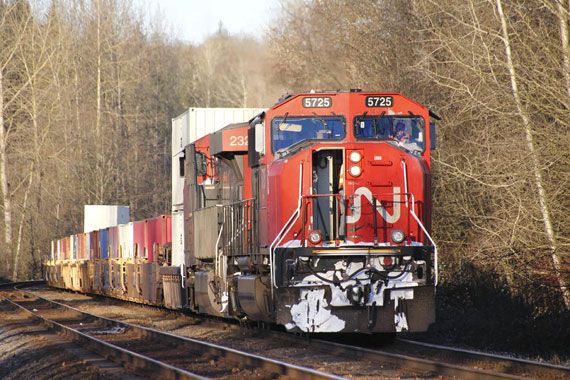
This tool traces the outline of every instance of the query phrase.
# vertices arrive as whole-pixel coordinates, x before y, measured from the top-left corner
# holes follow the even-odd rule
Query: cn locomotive
[[[183,264],[173,266],[171,250],[173,229],[170,215],[52,241],[52,256],[46,263],[47,281],[54,286],[227,318],[281,325],[289,331],[316,333],[361,333],[425,331],[435,318],[435,288],[438,276],[436,246],[431,236],[431,151],[435,146],[435,115],[425,107],[400,94],[351,91],[301,93],[285,97],[272,107],[247,122],[232,124],[191,142],[180,156],[180,174],[183,178]],[[123,235],[131,233],[128,246],[123,246]]]

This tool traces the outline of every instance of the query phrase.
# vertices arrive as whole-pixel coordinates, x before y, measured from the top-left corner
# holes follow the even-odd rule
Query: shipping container
[[[79,260],[84,260],[86,257],[86,234],[82,233],[79,233],[76,235],[77,239],[77,254],[76,259]]]
[[[164,245],[171,242],[172,231],[171,230],[171,215],[162,215],[157,217],[145,220],[145,242],[144,247],[148,260],[152,262],[156,261],[156,255],[155,248],[159,245]]]
[[[93,231],[89,233],[90,241],[89,248],[90,246],[89,254],[89,258],[94,260],[96,259],[100,259],[99,240],[99,235],[100,231]]]
[[[84,232],[89,232],[102,229],[109,227],[127,223],[130,221],[130,212],[128,206],[106,205],[84,205]]]
[[[172,213],[172,266],[179,266],[183,264],[188,264],[185,262],[184,243],[184,215],[183,211],[177,211]]]
[[[137,221],[133,222],[133,234],[134,248],[134,252],[133,256],[139,258],[147,258],[147,251],[145,248],[145,231],[146,219],[141,221]]]
[[[133,222],[124,224],[118,226],[119,234],[120,256],[122,258],[132,258],[133,256],[134,245],[133,236]]]
[[[53,254],[51,258],[51,260],[59,260],[60,252],[60,240],[54,240],[53,243]]]
[[[109,258],[118,258],[119,256],[119,245],[118,232],[118,228],[119,227],[115,226],[114,227],[110,227],[107,229],[108,233],[108,240],[109,250],[108,254]]]
[[[74,261],[77,260],[78,242],[77,235],[71,235],[70,238],[70,255],[69,259]]]
[[[165,239],[166,243],[172,243],[172,216],[170,215],[166,215],[165,217],[166,221],[166,225],[167,227]]]
[[[63,257],[61,258],[64,260],[68,260],[70,256],[69,240],[70,238],[68,237],[66,237],[60,240],[61,244]]]
[[[85,233],[85,241],[84,246],[85,244],[84,251],[84,259],[87,260],[91,259],[91,251],[90,253],[91,247],[91,242],[90,233]]]
[[[109,257],[108,252],[109,245],[108,236],[108,228],[104,229],[99,230],[99,255],[100,259],[106,259]]]

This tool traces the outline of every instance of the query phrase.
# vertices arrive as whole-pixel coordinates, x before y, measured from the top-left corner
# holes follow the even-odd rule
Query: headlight
[[[405,235],[403,231],[398,229],[394,229],[391,233],[391,238],[394,243],[401,243],[404,241],[405,237]]]
[[[321,242],[322,240],[322,235],[320,231],[318,230],[313,230],[312,232],[311,230],[308,236],[308,240],[313,244],[317,244]]]
[[[382,266],[387,267],[392,266],[394,263],[394,261],[392,257],[390,256],[384,256],[382,259]]]
[[[361,161],[362,157],[362,155],[357,151],[352,151],[349,156],[349,160],[354,163],[357,163]]]
[[[357,177],[361,175],[362,171],[362,170],[359,165],[354,165],[350,167],[349,172],[353,177]]]

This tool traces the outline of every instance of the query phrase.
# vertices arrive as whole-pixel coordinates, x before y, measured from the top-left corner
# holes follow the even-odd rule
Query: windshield
[[[379,115],[377,116],[359,116],[355,118],[355,137],[358,139],[391,141],[411,152],[420,153],[424,151],[425,139],[423,124],[423,119],[420,117],[407,117],[388,115]]]
[[[272,147],[274,152],[278,152],[302,141],[309,140],[342,140],[345,136],[345,122],[343,117],[335,116],[317,116],[311,117],[288,116],[284,117],[273,118],[271,126],[272,132]]]

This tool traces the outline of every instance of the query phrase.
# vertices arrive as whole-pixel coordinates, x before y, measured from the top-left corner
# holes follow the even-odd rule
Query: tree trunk
[[[557,252],[557,243],[553,228],[544,188],[540,165],[534,142],[531,123],[527,111],[520,98],[516,73],[512,57],[512,52],[508,32],[506,19],[504,14],[501,0],[496,0],[498,14],[501,22],[502,38],[504,44],[511,86],[511,90],[517,110],[517,112],[522,121],[525,131],[527,145],[532,161],[532,168],[538,195],[540,209],[544,226],[548,241],[552,259],[566,308],[570,310],[570,293],[566,279],[562,270],[562,261]]]
[[[567,109],[570,113],[570,41],[568,27],[568,13],[570,13],[570,1],[557,0],[558,10],[558,15],[560,27],[560,36],[562,52],[562,64],[563,73],[565,80],[566,90],[568,96],[566,102]]]
[[[28,198],[33,181],[34,173],[34,161],[31,162],[29,173],[29,178],[27,186],[24,195],[22,206],[22,210],[19,223],[17,240],[15,252],[14,257],[14,263],[12,275],[12,280],[15,281],[17,280],[21,248],[23,229],[26,214]]]
[[[7,167],[7,162],[6,141],[4,121],[4,105],[3,82],[3,75],[1,67],[0,70],[0,186],[2,191],[3,199],[4,222],[5,230],[4,239],[6,252],[4,252],[5,256],[6,270],[10,271],[10,254],[12,243],[12,211],[11,198],[9,190]]]
[[[101,71],[102,60],[101,59],[102,54],[101,47],[101,15],[100,0],[96,0],[97,8],[97,56],[96,102],[96,141],[97,145],[96,150],[97,150],[96,171],[95,169],[97,183],[96,202],[102,205],[104,196],[104,178],[103,174],[104,170],[103,168],[104,164],[103,151],[103,141],[101,129],[101,121],[102,103],[101,99],[102,95],[101,90],[102,86]]]

